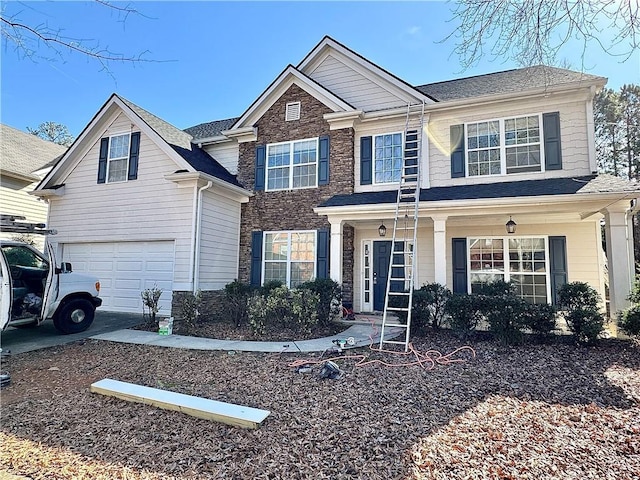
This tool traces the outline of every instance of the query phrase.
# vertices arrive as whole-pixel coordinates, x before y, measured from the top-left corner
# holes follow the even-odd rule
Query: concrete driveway
[[[0,347],[5,351],[10,351],[12,355],[69,343],[96,335],[132,327],[142,322],[143,318],[141,314],[106,312],[97,310],[93,324],[86,331],[75,334],[63,335],[56,330],[51,320],[47,320],[37,327],[21,329],[11,327],[0,333]]]

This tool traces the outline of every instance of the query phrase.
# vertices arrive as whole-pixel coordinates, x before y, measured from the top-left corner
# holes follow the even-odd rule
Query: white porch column
[[[343,221],[340,220],[336,221],[329,220],[331,225],[330,234],[330,261],[329,270],[330,278],[340,284],[342,283],[342,271],[343,249]]]
[[[446,224],[447,216],[433,216],[434,230],[434,282],[446,286],[447,282],[447,273],[446,260],[447,256],[446,239]]]
[[[627,208],[618,206],[608,208],[603,212],[605,216],[605,232],[609,278],[609,285],[610,307],[612,318],[616,318],[617,313],[629,305],[627,298],[631,291],[634,275],[633,233],[628,224]]]

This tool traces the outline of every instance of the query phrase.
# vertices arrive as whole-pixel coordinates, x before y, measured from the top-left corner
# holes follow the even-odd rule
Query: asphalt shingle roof
[[[185,131],[180,130],[172,125],[122,97],[117,97],[130,108],[161,137],[185,160],[196,170],[220,179],[234,185],[242,187],[235,175],[233,175],[205,151],[191,142],[192,135]]]
[[[184,131],[191,135],[196,139],[200,139],[213,137],[221,135],[221,132],[230,128],[239,118],[238,116],[233,118],[204,123],[185,129]]]
[[[495,94],[523,92],[527,90],[577,82],[606,82],[606,78],[560,68],[538,65],[529,67],[427,84],[413,87],[417,90],[438,102],[463,99]],[[230,128],[240,117],[229,118],[200,124],[183,130],[192,135],[194,139],[203,139],[221,135],[221,132]]]
[[[414,87],[419,91],[439,101],[447,101],[495,94],[521,92],[532,89],[541,88],[569,83],[582,82],[606,81],[605,78],[597,76],[560,68],[538,65],[535,66],[475,76],[427,84]]]
[[[637,192],[640,196],[640,184],[609,175],[592,175],[579,177],[516,181],[482,184],[441,187],[422,189],[420,193],[420,202],[428,202],[497,198],[528,197],[590,193],[618,193]],[[358,193],[333,196],[319,206],[323,207],[350,206],[395,203],[397,196],[397,189],[387,191]]]
[[[44,140],[32,134],[27,133],[6,125],[0,124],[0,167],[3,172],[8,173],[12,173],[37,179],[32,173],[38,170],[50,166],[56,162],[66,151],[67,147],[59,145],[49,141]]]

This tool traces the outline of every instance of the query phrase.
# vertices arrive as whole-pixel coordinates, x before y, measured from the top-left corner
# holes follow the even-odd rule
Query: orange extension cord
[[[466,345],[458,348],[446,355],[436,350],[429,350],[423,353],[417,350],[410,342],[408,352],[400,352],[378,348],[373,346],[373,338],[377,333],[378,329],[372,320],[373,333],[369,335],[370,344],[369,349],[374,352],[389,353],[403,357],[412,357],[412,360],[396,363],[392,363],[377,359],[373,359],[369,360],[367,355],[363,354],[353,355],[344,355],[336,357],[332,357],[331,361],[346,359],[359,360],[355,364],[356,368],[374,364],[378,364],[389,367],[400,367],[419,366],[426,370],[432,370],[438,365],[447,365],[467,362],[462,358],[456,358],[456,355],[462,352],[467,351],[471,353],[471,358],[475,358],[476,354],[475,350],[470,346]],[[293,367],[299,367],[307,365],[323,364],[326,360],[321,358],[317,360],[306,360],[302,359],[289,363],[288,366]]]

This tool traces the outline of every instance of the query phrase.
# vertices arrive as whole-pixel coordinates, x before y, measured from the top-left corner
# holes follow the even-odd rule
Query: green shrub
[[[527,308],[527,302],[519,297],[514,295],[501,295],[497,296],[481,296],[483,313],[495,338],[505,345],[522,344],[525,312]]]
[[[265,282],[260,288],[260,294],[263,296],[268,296],[271,292],[271,291],[284,285],[282,281],[276,280],[270,280],[272,281]]]
[[[194,294],[190,292],[186,292],[182,299],[181,312],[181,319],[184,323],[185,326],[188,332],[197,325],[200,314],[200,309],[202,298],[199,290]]]
[[[448,299],[451,297],[451,292],[443,285],[436,283],[423,284],[419,289],[413,291],[411,334],[425,334],[428,326],[436,330],[444,326],[447,315],[445,310]]]
[[[631,292],[628,298],[628,300],[634,304],[640,304],[640,276],[636,276],[634,282]]]
[[[623,311],[620,315],[618,324],[621,331],[626,334],[633,337],[640,337],[640,304],[635,304]]]
[[[479,307],[477,299],[475,295],[461,294],[453,294],[447,302],[445,310],[450,318],[450,325],[453,331],[459,335],[466,338],[476,329],[478,323],[482,317]]]
[[[340,317],[342,313],[341,309],[342,297],[342,288],[338,283],[331,279],[315,279],[315,280],[303,283],[297,287],[299,290],[304,289],[317,293],[319,297],[318,309],[317,313],[318,319],[318,323],[323,326]]]
[[[250,327],[255,335],[264,335],[269,329],[290,328],[296,331],[309,332],[313,326],[317,324],[318,314],[319,295],[309,289],[290,290],[283,285],[271,289],[268,295],[252,295],[248,301],[248,318]]]
[[[234,325],[238,327],[244,324],[248,321],[247,302],[254,288],[249,285],[236,280],[224,286],[225,287],[225,293],[223,301],[223,311],[228,314]]]
[[[573,334],[577,342],[586,344],[595,342],[604,329],[604,317],[599,309],[600,297],[598,293],[590,286],[586,283],[582,282],[573,282],[563,285],[558,292],[558,300],[565,319],[570,330]]]
[[[542,341],[546,340],[557,326],[556,317],[556,310],[554,306],[544,303],[546,304],[528,304],[523,312],[523,325],[530,330],[538,339]]]
[[[493,297],[508,296],[516,296],[515,285],[509,282],[502,280],[496,280],[491,282],[482,284],[477,288],[476,294],[481,295]]]

